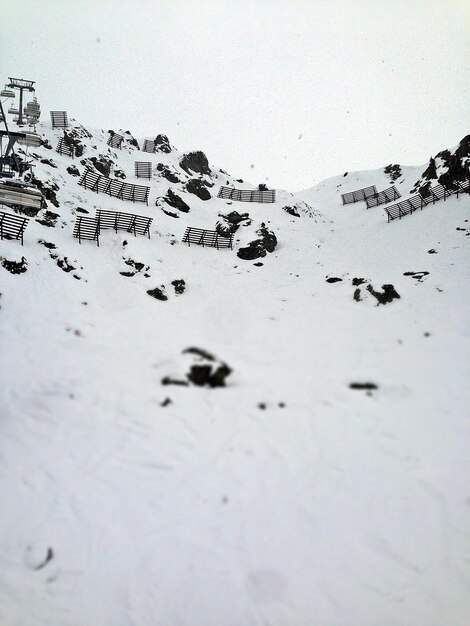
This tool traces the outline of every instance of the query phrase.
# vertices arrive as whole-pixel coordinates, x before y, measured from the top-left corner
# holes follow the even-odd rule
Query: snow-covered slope
[[[275,204],[230,203],[214,197],[220,184],[251,188],[211,166],[209,201],[183,191],[188,177],[179,166],[181,153],[147,155],[129,146],[108,152],[105,131],[91,131],[82,157],[73,161],[44,147],[37,149],[36,179],[57,184],[56,226],[47,226],[31,218],[23,248],[16,242],[0,241],[0,257],[14,262],[25,258],[27,271],[15,275],[0,266],[1,375],[0,462],[0,623],[5,626],[154,625],[189,626],[404,626],[467,626],[470,613],[470,531],[468,436],[468,291],[469,197],[452,198],[388,225],[381,207],[367,210],[363,203],[342,207],[339,193],[374,184],[380,190],[392,184],[383,171],[348,173],[295,196],[281,191]],[[98,155],[109,155],[133,183],[134,160],[154,162],[149,205],[127,203],[82,189],[66,168]],[[106,230],[98,248],[92,241],[79,245],[71,233],[78,207],[92,215],[97,207],[152,215],[151,240]],[[233,369],[225,388],[161,385],[165,377],[183,380],[188,367],[188,346],[210,351]],[[219,215],[234,210],[250,214],[235,235],[235,251],[188,247],[180,242],[186,226],[213,228]],[[236,249],[252,239],[262,221],[278,237],[277,249],[254,262],[237,258]],[[422,168],[402,168],[403,180],[395,183],[405,198],[422,173]],[[191,207],[188,214],[170,208],[161,200],[170,186]],[[400,297],[378,306],[382,285],[391,285]],[[182,182],[171,183],[159,175],[159,162],[175,171]],[[54,145],[62,134],[45,123],[39,130]],[[154,299],[146,292],[163,285],[167,301]],[[177,296],[171,281],[184,279],[186,290]],[[296,204],[299,218],[282,210]],[[369,384],[370,389],[350,388],[351,383]],[[38,220],[53,223],[43,210]],[[57,168],[39,161],[50,158]]]

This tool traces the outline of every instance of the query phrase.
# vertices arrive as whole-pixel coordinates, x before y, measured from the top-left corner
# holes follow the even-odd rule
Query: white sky
[[[380,167],[389,163],[419,165],[442,148],[454,146],[470,129],[470,0],[211,0],[0,0],[0,81],[12,76],[36,81],[38,98],[46,121],[50,109],[64,110],[89,127],[129,129],[137,137],[166,133],[174,145],[183,150],[202,149],[212,163],[254,183],[264,182],[293,191],[308,187],[326,177],[353,170]]]

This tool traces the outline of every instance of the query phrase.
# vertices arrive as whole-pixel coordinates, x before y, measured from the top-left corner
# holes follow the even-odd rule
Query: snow
[[[120,201],[84,190],[65,170],[74,161],[42,148],[32,151],[56,161],[57,170],[38,162],[36,176],[59,182],[60,219],[54,229],[30,220],[23,249],[17,242],[0,241],[0,256],[13,260],[28,259],[28,272],[14,276],[0,266],[0,359],[2,416],[0,420],[0,624],[7,626],[149,625],[196,626],[377,626],[468,626],[470,611],[470,509],[468,445],[468,266],[469,198],[454,197],[387,225],[383,207],[366,210],[364,202],[342,207],[339,194],[373,184],[380,190],[391,185],[382,170],[337,176],[295,196],[280,190],[275,205],[230,204],[215,197],[206,202],[155,176],[148,206]],[[257,266],[229,252],[181,244],[185,226],[213,228],[219,212],[248,211],[254,223],[236,233],[235,240],[249,241],[262,220],[276,233],[280,245]],[[97,248],[92,241],[79,245],[72,235],[76,208],[107,208],[154,216],[150,239],[105,231]],[[234,368],[225,389],[161,386],[162,377],[185,374],[182,351],[192,345],[210,351]],[[178,166],[181,153],[151,155],[128,149],[113,151],[130,182],[147,183],[132,176],[135,159]],[[369,279],[376,290],[391,282],[402,297],[382,307],[361,285],[362,302],[354,301],[353,277]],[[166,215],[153,203],[171,186],[192,208],[177,220]],[[76,269],[65,274],[37,239],[52,242]],[[424,167],[406,168],[396,185],[406,198]],[[105,132],[93,130],[84,157],[107,152]],[[127,257],[150,266],[149,276],[121,277]],[[221,184],[252,188],[220,173],[210,191],[214,197]],[[155,301],[145,291],[165,284],[168,302]],[[349,388],[351,382],[374,382],[379,388],[370,394]],[[287,214],[281,207],[307,201],[300,218]],[[61,132],[44,123],[39,130],[56,145]],[[185,279],[186,293],[175,296],[171,280]],[[404,272],[429,271],[420,281]],[[331,285],[325,278],[336,276],[344,279]]]

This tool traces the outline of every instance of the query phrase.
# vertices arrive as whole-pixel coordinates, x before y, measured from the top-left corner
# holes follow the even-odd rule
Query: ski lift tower
[[[13,78],[9,77],[9,83],[5,86],[12,89],[18,89],[20,93],[19,97],[18,118],[18,124],[19,126],[23,125],[23,91],[35,92],[35,88],[33,86],[35,83],[35,81],[29,81],[21,79]]]

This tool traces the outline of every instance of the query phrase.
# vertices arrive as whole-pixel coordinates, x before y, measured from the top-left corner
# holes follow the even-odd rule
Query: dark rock
[[[36,219],[37,222],[42,225],[48,227],[55,227],[57,222],[57,220],[60,216],[60,215],[50,211],[46,210],[45,210],[43,214],[42,219]]]
[[[264,265],[264,264],[260,262],[257,262],[252,265],[260,267]]]
[[[64,271],[64,272],[68,273],[76,269],[76,268],[69,263],[67,257],[62,257],[64,258],[58,258],[56,262],[58,267]],[[56,258],[54,255],[52,258]]]
[[[92,163],[93,167],[99,172],[106,177],[110,177],[111,167],[115,164],[111,159],[104,155],[99,155],[99,158],[95,157],[90,157],[87,161]]]
[[[174,286],[175,294],[180,295],[184,293],[186,285],[184,280],[182,279],[177,279],[170,282]]]
[[[412,272],[410,271],[411,272],[406,272],[402,275],[407,276],[411,276],[415,279],[419,281],[421,281],[425,276],[429,275],[429,272],[427,271]]]
[[[114,176],[117,178],[122,179],[126,179],[126,175],[124,171],[120,169],[115,169],[114,172]]]
[[[378,386],[374,383],[368,382],[352,382],[354,383],[350,383],[349,387],[352,389],[357,390],[364,390],[368,391],[377,390]]]
[[[427,253],[432,254],[437,254],[437,251],[435,249],[431,249],[427,251],[429,252]]]
[[[137,262],[130,258],[126,259],[123,257],[125,264],[134,269],[136,274],[136,272],[140,272],[145,269],[147,272],[150,268],[150,266],[145,266],[145,264],[141,262]]]
[[[211,361],[215,361],[215,356],[210,353],[209,352],[199,348],[195,347],[191,347],[184,350],[183,349],[183,354],[191,354],[199,357],[206,360]]]
[[[277,238],[273,232],[268,230],[264,223],[261,223],[260,229],[258,229],[257,234],[262,238],[263,244],[267,252],[273,252],[277,245]]]
[[[137,141],[130,132],[129,130],[128,130],[124,132],[124,139],[126,143],[133,147],[137,148],[138,150],[140,149],[139,145]]]
[[[356,277],[352,279],[352,285],[354,286],[358,286],[365,283],[366,281],[366,279],[362,278],[358,278]]]
[[[268,188],[266,184],[262,183],[258,185],[258,190],[261,191],[268,191]]]
[[[212,172],[209,166],[207,156],[201,151],[195,151],[183,155],[182,159],[180,161],[180,167],[189,175],[193,172],[198,174],[210,176]]]
[[[262,222],[260,229],[257,230],[257,234],[259,235],[259,239],[254,240],[244,247],[240,248],[237,252],[238,257],[244,260],[254,260],[266,256],[266,252],[273,252],[277,244],[277,239],[274,233],[266,228],[265,224]]]
[[[330,283],[334,283],[342,281],[344,279],[337,277],[331,277],[326,279],[326,282]]]
[[[41,146],[49,150],[53,149],[53,147],[49,140],[44,137],[42,137],[41,140]]]
[[[160,404],[161,407],[165,407],[171,404],[172,402],[172,400],[168,397],[166,397]]]
[[[184,380],[172,379],[174,378],[168,377],[164,377],[161,381],[162,386],[163,385],[170,385],[187,386],[189,385],[188,381]]]
[[[79,176],[80,174],[79,170],[78,169],[75,165],[69,165],[71,166],[67,167],[67,171],[70,175],[75,176]]]
[[[261,240],[254,240],[244,247],[240,248],[237,252],[238,257],[244,260],[253,260],[264,257],[267,253],[265,249]]]
[[[187,213],[190,211],[190,208],[179,195],[175,193],[170,189],[168,189],[167,194],[163,198],[167,204],[168,204],[173,208],[175,208],[182,212]]]
[[[76,212],[84,214],[88,214],[89,212],[89,211],[83,208],[79,207],[75,208]]]
[[[50,250],[52,249],[56,249],[56,245],[52,243],[50,243],[40,239],[39,241],[38,239],[38,243],[43,245],[45,247]]]
[[[430,180],[437,179],[437,171],[435,159],[431,157],[429,161],[429,165],[423,173],[423,178]]]
[[[55,192],[59,190],[59,186],[57,184],[50,182],[44,182],[38,179],[33,176],[31,183],[38,188],[46,199],[48,200],[57,208],[59,207],[59,203]]]
[[[177,214],[173,212],[169,211],[168,211],[162,207],[160,207],[163,213],[173,218],[180,218],[180,215]]]
[[[286,206],[282,209],[291,215],[296,217],[300,217],[300,215],[298,212],[297,208],[294,206]]]
[[[160,162],[157,166],[157,171],[159,171],[160,172],[162,177],[163,177],[167,180],[172,183],[176,183],[181,182],[181,180],[174,169],[173,170],[169,167],[161,163]]]
[[[172,150],[167,136],[163,134],[158,134],[156,138],[155,139],[155,152],[168,153],[170,153]]]
[[[194,194],[202,200],[208,200],[212,197],[206,186],[212,186],[205,181],[201,179],[191,179],[186,183],[185,187],[188,192]]]
[[[365,288],[377,299],[378,303],[384,305],[391,302],[395,299],[400,299],[400,295],[396,291],[392,284],[383,284],[382,287],[383,292],[381,293],[373,289],[372,285],[369,285]]]
[[[355,289],[353,296],[354,300],[358,302],[361,301],[362,301],[361,295],[361,291],[359,287]]]
[[[218,214],[223,220],[216,223],[216,231],[222,236],[228,237],[229,236],[237,231],[241,223],[241,222],[245,221],[245,226],[251,223],[248,213],[240,214],[236,211],[233,211],[227,214]]]
[[[402,176],[401,166],[398,164],[390,164],[384,168],[384,172],[389,178],[392,183]]]
[[[238,230],[239,226],[235,224],[232,224],[224,222],[218,221],[215,226],[215,229],[217,233],[223,237],[228,237],[232,234],[233,234]]]
[[[10,261],[0,256],[0,264],[8,271],[13,274],[19,274],[23,273],[27,271],[27,262],[25,258],[26,257],[22,257],[21,261],[18,262],[14,261]]]
[[[41,159],[41,161],[40,162],[49,166],[53,168],[57,168],[58,167],[52,160],[48,159]]]
[[[212,388],[221,387],[225,387],[225,380],[230,374],[232,370],[225,364],[220,365],[214,369],[211,365],[203,365],[195,364],[190,367],[190,371],[187,375],[188,380],[194,384],[200,386],[208,386]]]
[[[163,288],[158,288],[158,287],[152,290],[147,290],[147,294],[148,294],[152,297],[159,300],[164,301],[168,300],[168,298],[164,292]]]
[[[54,555],[53,549],[50,547],[48,547],[45,559],[34,568],[35,571],[38,571],[42,569],[53,559]]]
[[[233,211],[227,214],[219,214],[220,217],[232,224],[238,224],[243,221],[248,220],[250,219],[248,213],[239,214],[237,211]]]

